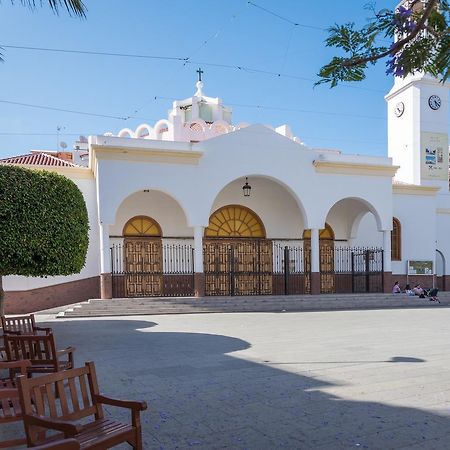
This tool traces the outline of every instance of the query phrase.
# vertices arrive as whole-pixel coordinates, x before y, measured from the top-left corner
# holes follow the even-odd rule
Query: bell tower
[[[400,166],[396,176],[397,180],[412,184],[438,186],[444,191],[449,191],[449,95],[450,82],[443,83],[431,75],[418,73],[404,78],[396,78],[393,87],[386,97],[388,112],[388,156],[392,157],[394,165]]]

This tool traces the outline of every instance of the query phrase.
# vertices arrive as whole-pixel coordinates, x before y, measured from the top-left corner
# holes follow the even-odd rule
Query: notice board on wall
[[[408,260],[407,263],[407,274],[410,275],[433,275],[434,273],[433,261],[415,260]]]

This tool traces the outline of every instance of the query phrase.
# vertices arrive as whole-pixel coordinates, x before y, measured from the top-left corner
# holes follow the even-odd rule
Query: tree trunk
[[[0,316],[4,316],[4,293],[2,279],[2,275],[0,275]]]

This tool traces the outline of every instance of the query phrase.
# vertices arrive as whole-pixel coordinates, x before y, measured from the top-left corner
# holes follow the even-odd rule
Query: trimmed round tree
[[[88,246],[88,233],[89,229],[87,209],[81,192],[73,181],[53,172],[27,169],[15,166],[0,164],[0,314],[4,315],[4,294],[2,286],[2,276],[9,275],[42,276],[70,275],[80,272],[84,265]]]

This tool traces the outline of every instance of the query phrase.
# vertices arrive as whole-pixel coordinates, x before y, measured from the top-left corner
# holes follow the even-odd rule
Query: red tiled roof
[[[7,164],[21,164],[26,165],[49,166],[72,167],[78,167],[77,165],[68,161],[59,158],[55,156],[39,152],[31,153],[31,154],[15,156],[10,158],[0,159],[0,163]]]

